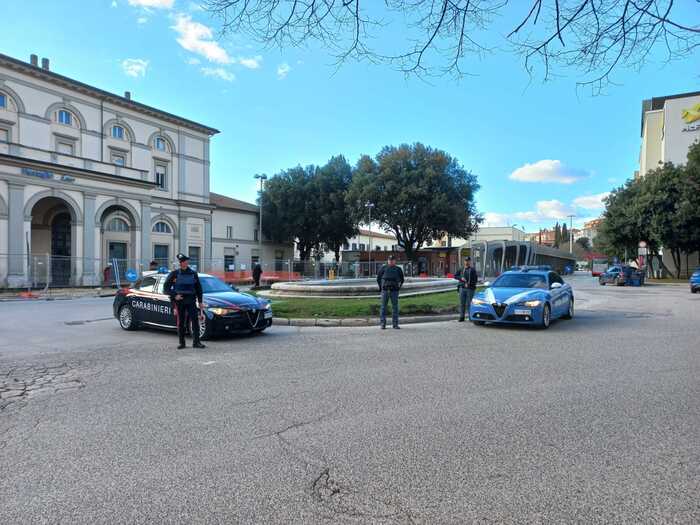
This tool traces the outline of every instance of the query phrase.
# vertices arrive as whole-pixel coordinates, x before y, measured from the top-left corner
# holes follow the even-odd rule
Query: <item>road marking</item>
[[[202,365],[209,365],[214,364],[217,362],[215,361],[206,361],[208,362],[203,362]]]

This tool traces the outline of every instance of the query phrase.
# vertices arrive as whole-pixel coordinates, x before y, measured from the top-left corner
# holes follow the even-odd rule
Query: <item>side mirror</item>
[[[562,284],[558,282],[555,282],[551,284],[550,289],[557,289],[562,287]]]

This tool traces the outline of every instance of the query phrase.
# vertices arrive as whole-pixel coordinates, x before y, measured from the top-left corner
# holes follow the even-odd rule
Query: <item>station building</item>
[[[99,284],[103,269],[113,261],[123,261],[123,265],[141,268],[152,260],[169,262],[177,252],[188,253],[193,260],[211,259],[212,205],[210,201],[210,138],[219,132],[213,128],[135,101],[127,91],[122,97],[53,72],[47,58],[40,63],[35,54],[26,62],[0,54],[0,286],[21,287],[32,281],[51,279],[53,285],[79,286]]]

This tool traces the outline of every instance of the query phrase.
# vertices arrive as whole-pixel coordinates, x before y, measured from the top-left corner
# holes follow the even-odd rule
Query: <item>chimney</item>
[[[48,71],[50,68],[49,63],[49,59],[47,58],[42,58],[41,66],[42,68],[43,69]]]
[[[129,91],[125,91],[124,93],[124,97],[128,100],[131,100],[131,92]]]
[[[35,54],[31,54],[30,57],[30,64],[33,66],[38,67],[38,56]]]

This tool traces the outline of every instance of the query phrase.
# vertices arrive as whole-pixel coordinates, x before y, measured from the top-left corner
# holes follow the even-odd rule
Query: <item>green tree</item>
[[[425,243],[446,235],[467,238],[476,230],[481,219],[477,213],[474,201],[475,194],[479,187],[476,176],[466,171],[455,159],[445,152],[416,143],[412,145],[405,144],[398,147],[386,147],[373,159],[365,155],[358,161],[352,183],[348,192],[347,202],[354,209],[353,214],[357,223],[362,222],[366,216],[366,203],[373,204],[373,219],[395,235],[398,244],[406,253],[407,258],[415,262],[416,250]]]
[[[564,245],[569,242],[569,232],[566,223],[563,223],[561,227],[561,244]]]
[[[320,231],[319,236],[320,241],[334,253],[337,263],[340,259],[340,251],[343,244],[351,237],[357,233],[357,228],[346,200],[348,189],[352,181],[353,172],[351,167],[344,157],[339,155],[330,159],[327,164],[317,170],[315,178],[315,185],[318,195],[316,199],[318,206],[316,213],[316,217]]]
[[[554,232],[554,240],[553,247],[557,248],[560,246],[561,242],[561,228],[558,222],[558,220],[555,225]]]
[[[583,251],[587,253],[591,251],[591,243],[589,238],[585,237],[581,237],[576,240],[574,244],[580,246],[580,247]]]
[[[319,216],[318,211],[321,206],[317,189],[316,178],[318,169],[315,165],[304,168],[299,166],[282,172],[270,178],[267,182],[261,196],[264,221],[263,228],[264,234],[275,242],[286,242],[291,239],[295,239],[301,259],[308,260],[312,253],[320,250],[321,240],[321,230],[319,226]]]

